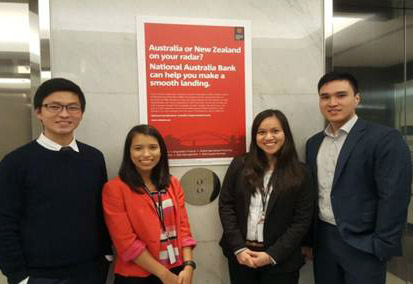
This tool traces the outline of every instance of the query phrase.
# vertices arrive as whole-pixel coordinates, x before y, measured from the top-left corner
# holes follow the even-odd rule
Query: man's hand
[[[311,247],[306,246],[302,246],[301,249],[303,257],[304,255],[305,261],[305,262],[312,261],[313,259],[313,252]]]

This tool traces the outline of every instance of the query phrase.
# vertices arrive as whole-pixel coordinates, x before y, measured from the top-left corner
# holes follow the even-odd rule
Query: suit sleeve
[[[313,193],[313,197],[314,201],[313,200],[314,207],[311,225],[310,224],[310,228],[304,238],[301,245],[303,246],[314,247],[314,238],[315,240],[314,234],[316,221],[318,217],[317,204],[318,201],[317,190],[316,191],[318,184],[317,177],[315,173],[310,164],[310,153],[309,155],[310,149],[309,150],[310,146],[311,143],[309,139],[306,144],[306,167],[308,172],[310,176],[311,184],[311,189]]]
[[[246,247],[245,241],[243,237],[238,223],[238,219],[236,209],[236,203],[241,201],[236,200],[237,193],[236,182],[240,178],[242,166],[241,159],[236,157],[231,163],[226,173],[219,198],[219,214],[223,229],[224,238],[233,253],[242,248]]]
[[[0,267],[2,271],[7,277],[10,284],[18,283],[27,277],[25,258],[23,252],[20,225],[23,217],[24,201],[24,187],[23,168],[10,156],[6,156],[0,164]]]
[[[412,167],[409,149],[397,130],[391,130],[383,137],[379,137],[375,150],[374,177],[377,189],[378,200],[377,213],[375,236],[373,240],[375,256],[384,261],[393,255],[397,255],[400,250],[400,240],[403,228],[405,224],[407,216],[407,211],[410,198],[412,175]]]
[[[313,219],[314,201],[314,191],[311,179],[308,173],[306,171],[303,183],[300,189],[296,190],[295,194],[297,195],[295,203],[294,214],[292,221],[288,228],[277,240],[273,245],[268,248],[267,252],[277,263],[281,263],[286,259],[298,248],[299,248],[303,239],[307,234]]]

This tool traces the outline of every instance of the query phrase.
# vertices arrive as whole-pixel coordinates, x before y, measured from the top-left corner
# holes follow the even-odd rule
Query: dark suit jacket
[[[409,149],[397,130],[368,122],[359,118],[348,135],[339,155],[335,171],[331,195],[332,207],[336,221],[338,230],[345,241],[352,246],[368,253],[376,255],[380,260],[387,260],[392,256],[401,255],[401,233],[406,221],[408,204],[410,200],[410,191],[412,175],[412,169]],[[324,131],[313,136],[307,141],[306,154],[306,160],[313,176],[313,180],[317,185],[317,155],[325,134]]]
[[[305,183],[300,187],[284,193],[276,194],[275,188],[271,193],[266,213],[266,217],[264,225],[264,243],[266,251],[278,264],[273,269],[282,272],[293,271],[299,269],[304,263],[300,247],[301,242],[310,227],[313,213],[314,203],[314,191],[312,188],[312,182],[308,173],[306,173]],[[229,167],[224,180],[219,200],[219,212],[224,232],[220,244],[223,249],[224,254],[228,257],[234,257],[234,252],[241,248],[246,247],[245,241],[247,230],[247,222],[248,218],[251,194],[251,190],[249,184],[243,176],[246,155],[234,159]]]

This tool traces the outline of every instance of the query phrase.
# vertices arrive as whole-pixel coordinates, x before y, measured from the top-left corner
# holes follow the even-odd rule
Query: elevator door
[[[344,71],[354,74],[360,83],[361,103],[357,111],[359,117],[385,125],[399,129],[405,138],[412,152],[413,148],[413,7],[409,7],[412,1],[407,1],[337,0],[333,0],[332,32],[330,38],[326,38],[327,70]],[[394,258],[388,263],[387,284],[409,283],[413,282],[412,268],[413,256],[413,202],[410,203],[408,220],[403,237],[403,256]]]

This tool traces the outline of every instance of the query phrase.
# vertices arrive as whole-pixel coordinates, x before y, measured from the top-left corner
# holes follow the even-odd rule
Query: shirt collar
[[[347,134],[349,134],[349,133],[357,121],[358,120],[358,116],[355,114],[352,118],[345,123],[341,128],[340,126],[339,132],[343,132]],[[331,124],[329,124],[324,131],[327,136],[334,137],[336,136],[340,133],[336,133],[336,135],[334,135],[331,128]]]
[[[47,137],[46,137],[42,132],[37,140],[38,143],[45,148],[54,151],[60,151],[60,150],[62,147],[63,146],[53,141]],[[70,144],[67,145],[67,146],[72,148],[74,151],[79,152],[79,149],[75,139],[73,139]]]

